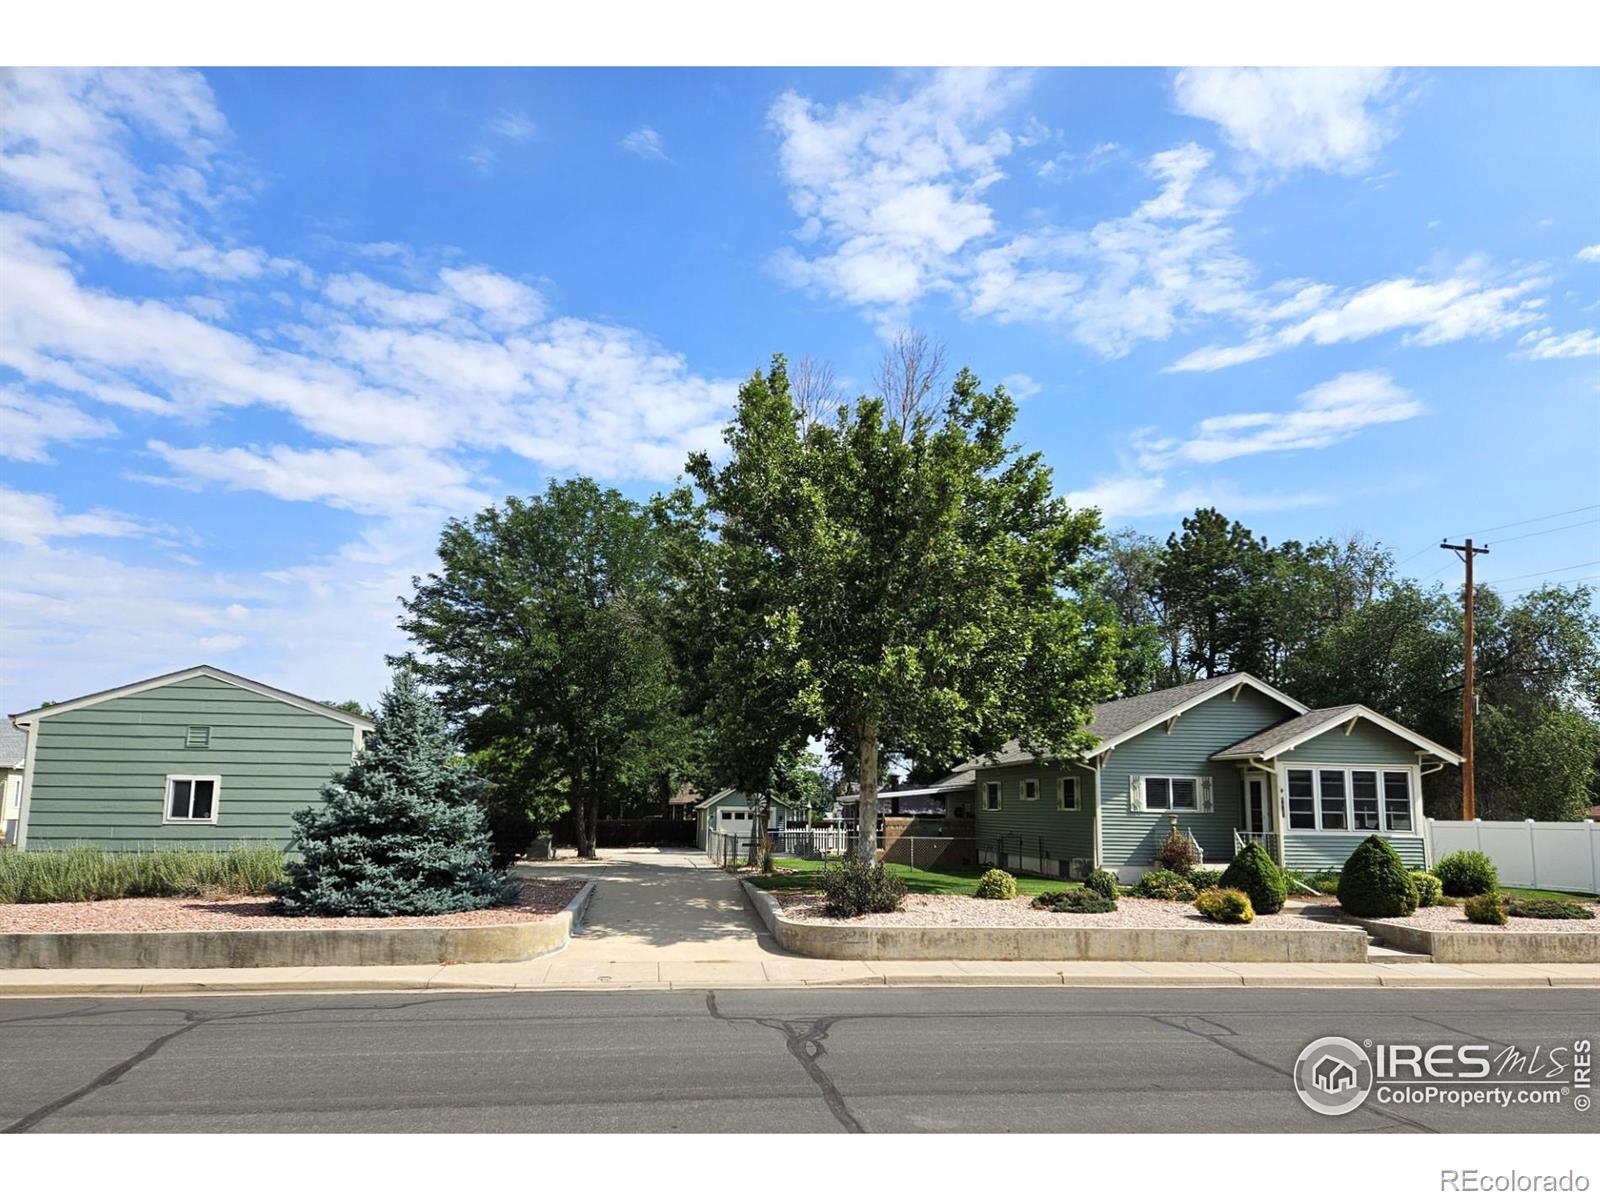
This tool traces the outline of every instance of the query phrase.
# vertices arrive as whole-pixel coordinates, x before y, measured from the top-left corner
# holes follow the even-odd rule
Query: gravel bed
[[[190,897],[144,898],[82,902],[0,905],[0,933],[127,932],[347,929],[372,929],[396,927],[471,926],[508,924],[553,917],[575,898],[583,885],[579,880],[518,879],[519,899],[515,904],[489,909],[431,916],[366,917],[290,917],[271,914],[267,897],[233,897],[214,900]]]
[[[978,927],[1156,928],[1325,929],[1329,923],[1302,915],[1306,910],[1258,916],[1252,925],[1230,926],[1210,922],[1195,910],[1193,904],[1122,897],[1116,912],[1097,914],[1061,914],[1032,908],[1028,896],[1009,901],[984,900],[964,896],[907,895],[902,911],[846,919],[825,917],[821,894],[775,891],[786,917],[794,920],[835,925]]]
[[[1597,916],[1593,919],[1556,919],[1550,920],[1510,917],[1505,927],[1474,924],[1467,920],[1462,908],[1448,905],[1433,906],[1419,909],[1410,917],[1382,918],[1385,922],[1423,929],[1459,932],[1468,931],[1553,932],[1588,932],[1600,937],[1600,905],[1590,903],[1582,905]]]

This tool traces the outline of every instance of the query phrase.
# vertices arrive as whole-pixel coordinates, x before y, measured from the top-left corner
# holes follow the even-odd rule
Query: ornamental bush
[[[1183,873],[1186,879],[1195,887],[1198,892],[1219,886],[1224,872],[1222,868],[1192,867]]]
[[[1174,823],[1156,856],[1156,861],[1162,867],[1181,874],[1198,863],[1199,856],[1195,843]]]
[[[271,887],[276,912],[296,916],[370,916],[431,915],[483,909],[515,901],[517,884],[491,869],[491,842],[480,803],[485,785],[473,768],[461,759],[442,714],[409,672],[401,669],[383,697],[375,726],[349,768],[322,788],[323,806],[303,809],[293,814],[301,860],[287,864],[288,879]]]
[[[1498,872],[1492,860],[1480,851],[1459,851],[1446,856],[1435,865],[1432,873],[1440,879],[1445,895],[1458,897],[1470,897],[1498,890]]]
[[[1113,873],[1104,869],[1096,869],[1089,874],[1082,885],[1084,889],[1095,893],[1105,898],[1115,901],[1119,893],[1119,886],[1117,878]]]
[[[1465,914],[1470,923],[1503,926],[1507,924],[1507,914],[1504,896],[1498,892],[1487,892],[1467,899],[1463,907]]]
[[[1418,891],[1418,908],[1437,906],[1443,902],[1443,888],[1441,880],[1436,876],[1425,871],[1415,870],[1410,872],[1410,876]]]
[[[1066,914],[1082,914],[1103,913],[1116,911],[1117,903],[1115,897],[1108,897],[1085,886],[1079,889],[1041,893],[1032,902],[1031,907]]]
[[[1411,915],[1416,909],[1418,900],[1417,887],[1391,845],[1378,835],[1371,835],[1358,846],[1342,868],[1337,895],[1341,905],[1347,912],[1356,917],[1379,918]]]
[[[854,917],[869,913],[892,912],[900,908],[906,894],[904,879],[883,865],[851,855],[842,860],[829,863],[822,868],[821,877],[825,897],[824,912],[833,917]]]
[[[1236,889],[1248,895],[1255,911],[1264,914],[1278,913],[1282,908],[1287,895],[1287,884],[1282,872],[1262,845],[1251,840],[1241,848],[1221,876],[1220,887],[1224,889]]]
[[[1230,888],[1214,888],[1200,892],[1195,901],[1196,909],[1209,920],[1220,923],[1250,923],[1256,918],[1250,897],[1243,891]]]
[[[986,870],[980,878],[974,891],[974,896],[981,899],[1008,900],[1017,897],[1016,879],[1007,872],[996,868]]]
[[[1155,869],[1144,874],[1133,888],[1135,894],[1141,898],[1188,902],[1193,901],[1197,894],[1196,889],[1184,876],[1173,871],[1164,869]]]
[[[1580,903],[1566,901],[1543,899],[1511,899],[1507,906],[1508,916],[1542,920],[1569,919],[1594,919],[1594,912]]]

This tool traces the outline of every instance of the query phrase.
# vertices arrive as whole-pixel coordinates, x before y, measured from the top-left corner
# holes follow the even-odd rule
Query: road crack
[[[817,1086],[830,1112],[847,1133],[865,1133],[866,1129],[859,1118],[852,1112],[837,1086],[819,1062],[827,1053],[824,1043],[833,1024],[842,1017],[819,1017],[808,1023],[767,1018],[728,1016],[720,1012],[714,991],[707,991],[706,998],[708,1012],[716,1020],[731,1023],[749,1023],[780,1033],[784,1038],[787,1049]]]

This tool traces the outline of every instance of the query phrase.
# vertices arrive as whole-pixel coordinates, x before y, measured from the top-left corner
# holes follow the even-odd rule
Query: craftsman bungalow
[[[1277,861],[1292,869],[1340,868],[1360,841],[1376,833],[1390,842],[1406,865],[1419,868],[1431,861],[1421,801],[1421,777],[1461,760],[1458,755],[1359,703],[1314,710],[1247,673],[1235,673],[1100,704],[1088,728],[1097,741],[1081,755],[1065,761],[1038,757],[1014,743],[957,769],[972,772],[979,860],[1037,874],[1080,877],[1100,865],[1129,883],[1153,866],[1157,850],[1175,825],[1198,845],[1207,864],[1224,864],[1248,840],[1261,842]]]

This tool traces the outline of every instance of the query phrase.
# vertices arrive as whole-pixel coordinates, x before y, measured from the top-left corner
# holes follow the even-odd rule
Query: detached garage
[[[746,794],[732,789],[723,789],[696,804],[697,828],[697,845],[702,849],[708,848],[711,833],[735,834],[747,844],[755,829],[754,807]],[[790,814],[788,806],[775,798],[771,803],[769,830],[775,832],[784,829]]]
[[[271,843],[287,849],[293,837],[292,812],[320,801],[321,788],[335,772],[346,769],[373,723],[368,719],[216,668],[203,665],[15,715],[12,720],[26,737],[15,844],[20,849],[50,849],[85,843],[116,851],[175,845],[219,849],[242,843]]]

